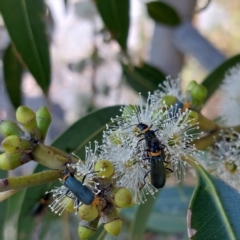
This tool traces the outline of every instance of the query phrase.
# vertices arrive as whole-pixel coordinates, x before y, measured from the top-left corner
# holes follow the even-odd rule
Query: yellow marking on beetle
[[[41,197],[40,202],[42,205],[45,205],[49,202],[44,199],[42,198]]]
[[[145,133],[150,130],[150,127],[148,127],[141,132],[144,133]]]
[[[149,152],[149,155],[153,157],[154,156],[159,156],[163,153],[160,151],[156,153],[153,152]]]
[[[97,206],[101,204],[102,204],[102,200],[99,198],[95,196],[95,197],[92,203],[90,204],[93,206]]]
[[[65,182],[70,175],[70,173],[69,173],[63,177],[62,180]]]
[[[189,102],[184,102],[183,105],[182,112],[186,111],[185,110],[190,108],[191,107],[191,103]]]

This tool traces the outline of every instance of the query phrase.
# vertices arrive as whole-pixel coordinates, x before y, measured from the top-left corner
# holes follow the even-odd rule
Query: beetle
[[[76,170],[77,169],[67,168],[68,169],[64,170],[62,179],[63,181],[64,187],[65,185],[68,189],[67,193],[66,191],[66,196],[68,196],[70,192],[81,202],[84,204],[89,205],[97,205],[99,204],[99,200],[92,191],[92,190],[87,187],[88,186],[83,185],[84,180],[86,176],[86,174],[84,177],[82,182],[76,179],[74,175]]]
[[[164,164],[165,160],[165,156],[164,149],[166,146],[161,143],[157,137],[155,133],[156,129],[155,131],[151,130],[152,125],[148,126],[149,125],[142,123],[138,123],[137,126],[141,132],[138,136],[144,135],[144,138],[140,139],[139,142],[145,139],[146,144],[148,149],[145,150],[148,152],[148,157],[143,159],[150,159],[150,163],[151,163],[150,167],[150,171],[146,173],[145,178],[150,172],[151,176],[151,181],[152,185],[156,188],[160,188],[164,187],[166,180],[166,169],[170,171],[172,171],[171,169],[165,168]]]
[[[40,198],[40,199],[34,206],[31,212],[31,215],[34,216],[40,215],[43,211],[46,206],[47,206],[49,202],[51,197],[51,193],[46,193],[44,197]]]

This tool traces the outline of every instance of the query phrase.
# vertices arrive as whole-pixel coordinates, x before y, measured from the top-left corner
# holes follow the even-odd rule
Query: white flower
[[[149,149],[149,144],[154,147],[157,143],[157,149],[166,152],[165,160],[171,163],[173,168],[175,177],[179,181],[183,172],[185,175],[184,164],[182,157],[186,157],[197,152],[197,149],[190,143],[194,140],[199,138],[198,125],[197,123],[191,125],[190,111],[186,111],[182,113],[178,107],[172,106],[169,110],[165,105],[157,106],[151,95],[149,95],[146,105],[144,105],[140,97],[140,107],[126,106],[123,110],[123,115],[112,120],[114,125],[109,127],[104,133],[104,143],[103,148],[107,148],[107,146],[116,145],[124,151],[128,150],[131,154],[125,158],[127,161],[132,158],[134,159],[138,156],[141,160],[136,160],[141,163],[142,156],[144,156],[152,149]],[[151,139],[147,139],[147,136],[143,134],[149,130],[154,133],[155,140]],[[109,153],[112,150],[116,152],[113,147],[109,147]],[[141,130],[141,125],[146,128]],[[119,165],[117,168],[122,169]],[[115,159],[119,159],[117,155]],[[135,158],[133,153],[135,153]]]
[[[144,203],[146,200],[146,195],[149,194],[154,195],[157,190],[152,186],[149,173],[150,169],[150,162],[142,156],[142,152],[136,152],[137,149],[126,145],[120,146],[112,144],[104,147],[104,152],[102,153],[102,157],[109,160],[113,163],[115,171],[114,177],[116,181],[116,186],[128,188],[131,192],[133,197],[133,201],[136,203]]]
[[[234,145],[230,142],[228,142],[224,135],[222,138],[220,142],[216,143],[206,156],[206,159],[201,161],[201,162],[209,172],[218,177],[229,184],[230,185],[240,191],[240,149],[232,146]]]
[[[171,76],[167,76],[165,81],[161,84],[159,84],[159,89],[155,91],[154,90],[153,98],[156,99],[160,99],[166,95],[170,95],[176,97],[179,101],[184,102],[188,99],[187,98],[186,95],[182,93],[181,88],[181,79],[179,75],[178,78],[174,79],[171,78]]]
[[[229,126],[239,125],[240,123],[240,64],[239,64],[229,70],[226,74],[222,84],[221,87],[222,98],[220,102],[220,109],[224,120],[226,125]]]
[[[97,142],[95,142],[95,147],[94,152],[91,148],[91,143],[89,143],[89,147],[85,148],[86,153],[85,157],[85,161],[81,161],[80,158],[77,163],[73,164],[68,164],[67,168],[70,168],[74,170],[74,177],[84,185],[86,185],[94,194],[98,194],[99,192],[96,172],[94,172],[94,166],[98,158],[97,157],[97,152],[99,147]],[[80,205],[82,204],[81,199],[78,199],[71,191],[71,189],[69,189],[64,185],[61,186],[56,188],[48,192],[54,193],[53,194],[53,196],[54,200],[51,205],[49,205],[52,211],[61,215],[62,213],[70,203],[72,201],[74,201],[74,208],[76,209],[76,213]],[[62,184],[65,182],[61,179],[59,179]],[[73,156],[77,157],[75,154]]]

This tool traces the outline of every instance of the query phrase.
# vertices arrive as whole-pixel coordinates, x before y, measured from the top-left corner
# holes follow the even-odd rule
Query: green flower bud
[[[190,114],[185,116],[187,116],[188,124],[191,125],[197,123],[199,119],[199,114],[196,112],[192,110],[190,110],[189,113]],[[184,119],[185,121],[185,118]]]
[[[41,134],[41,138],[44,139],[45,139],[46,135],[52,119],[51,120],[51,115],[49,111],[46,107],[41,107],[36,113],[36,118],[38,129],[40,130]]]
[[[173,105],[178,101],[176,97],[170,95],[166,95],[163,97],[162,98],[161,102],[166,104],[168,106]]]
[[[104,225],[105,230],[112,235],[115,236],[119,235],[120,232],[122,227],[122,221],[120,218],[115,206],[111,204],[109,204],[101,213],[101,220]]]
[[[21,136],[23,134],[22,130],[21,130],[16,122],[5,120],[7,121],[0,121],[0,132],[3,136],[8,137],[6,136],[14,135]]]
[[[38,130],[36,119],[36,115],[34,111],[29,108],[24,106],[20,106],[17,110],[16,113],[16,117],[17,121],[21,124],[24,130],[32,137],[37,138],[35,139],[40,139],[41,134],[39,128]]]
[[[122,117],[126,119],[127,118],[132,116],[132,115],[137,113],[138,111],[138,107],[134,105],[129,105],[125,107],[124,106],[122,113]]]
[[[198,86],[198,83],[194,80],[193,80],[188,84],[187,88],[187,91],[192,91],[192,89]]]
[[[208,131],[210,132],[218,129],[218,125],[216,123],[209,119],[205,117],[200,113],[199,112],[199,116],[198,120],[199,124],[199,128],[204,131]]]
[[[122,143],[122,138],[123,134],[121,132],[117,131],[113,133],[109,136],[109,139],[111,142],[112,143],[115,145],[121,145]]]
[[[103,178],[107,178],[111,177],[114,173],[114,169],[113,165],[110,161],[102,159],[103,160],[98,160],[96,164],[95,163],[94,171],[98,172],[97,174],[98,176]]]
[[[23,152],[28,153],[32,151],[33,149],[33,144],[32,142],[20,137],[15,135],[13,135],[6,137],[2,142],[2,146],[3,148],[6,152],[14,154],[15,153],[21,153]]]
[[[87,221],[91,221],[97,218],[99,214],[97,207],[95,206],[82,204],[79,208],[78,211],[78,213],[81,218],[82,219]]]
[[[132,202],[132,195],[130,191],[126,188],[122,187],[122,188],[115,189],[114,194],[114,199],[113,197],[114,203],[115,203],[117,207],[121,208],[125,208],[130,206]]]
[[[72,199],[69,200],[69,197],[66,196],[64,200],[63,199],[63,203],[66,198],[66,200],[68,203],[65,209],[67,210],[65,211],[71,212],[75,212],[74,205],[74,200]]]
[[[28,154],[24,154],[18,153],[14,154],[4,153],[0,155],[0,169],[7,170],[12,170],[27,162],[29,162],[31,160],[31,156]]]
[[[104,225],[105,230],[109,233],[114,236],[118,236],[122,228],[122,220],[120,219],[116,219],[112,221],[105,224]]]
[[[89,221],[81,220],[79,224],[78,231],[78,232],[80,239],[85,240],[85,239],[89,239],[96,231],[98,226],[99,218],[99,217],[92,221]]]
[[[191,91],[192,97],[199,100],[204,100],[206,98],[207,94],[207,89],[202,85],[197,85],[199,86],[195,86]]]

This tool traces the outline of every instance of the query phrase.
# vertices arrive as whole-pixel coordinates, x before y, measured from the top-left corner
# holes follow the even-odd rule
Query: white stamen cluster
[[[229,132],[221,134],[221,140],[215,143],[214,145],[208,152],[205,156],[205,159],[200,161],[206,169],[211,173],[226,182],[233,187],[240,191],[240,153],[239,144],[236,140],[236,146],[234,143],[230,138]]]
[[[91,148],[91,142],[85,149],[86,154],[85,159],[85,161],[80,160],[75,164],[68,164],[67,168],[68,167],[70,167],[75,170],[75,172],[74,177],[85,185],[93,192],[96,194],[100,193],[99,192],[97,179],[96,172],[94,172],[94,166],[97,160],[98,160],[97,153],[99,147],[97,142],[95,142],[95,145],[94,152]],[[74,209],[76,210],[76,214],[79,207],[82,203],[66,186],[62,185],[62,186],[56,188],[48,192],[54,193],[53,194],[53,196],[54,200],[51,205],[49,205],[52,211],[61,215],[62,213],[68,206],[71,201],[74,201]],[[59,179],[62,184],[63,184],[63,180]],[[77,157],[74,153],[73,156]]]

